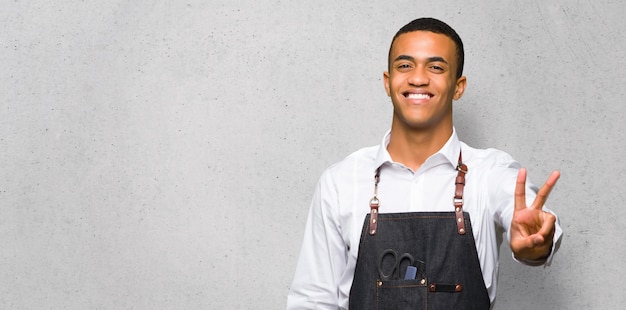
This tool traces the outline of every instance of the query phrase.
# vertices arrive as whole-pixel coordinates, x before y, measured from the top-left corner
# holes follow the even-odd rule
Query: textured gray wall
[[[230,1],[15,1],[0,3],[0,309],[283,309],[298,253],[309,202],[319,174],[327,166],[360,147],[377,144],[391,122],[391,106],[381,83],[388,45],[396,29],[418,16],[433,16],[445,20],[458,30],[466,44],[468,88],[464,98],[456,104],[456,125],[462,139],[476,147],[495,147],[508,151],[529,168],[531,178],[540,184],[552,169],[562,169],[563,176],[549,203],[560,215],[566,236],[551,268],[529,268],[512,263],[507,249],[503,249],[497,309],[617,309],[625,303],[624,194],[622,180],[626,177],[624,107],[626,5],[621,1],[482,1],[480,5],[461,1]]]

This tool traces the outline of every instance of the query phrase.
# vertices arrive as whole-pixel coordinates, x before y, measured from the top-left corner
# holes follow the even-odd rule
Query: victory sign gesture
[[[522,167],[518,173],[515,191],[515,204],[513,217],[510,230],[510,247],[515,257],[520,260],[540,261],[548,257],[551,252],[555,230],[556,217],[551,213],[543,211],[544,204],[560,176],[558,171],[553,171],[544,184],[539,190],[535,199],[529,207],[526,203],[525,187],[527,171]]]

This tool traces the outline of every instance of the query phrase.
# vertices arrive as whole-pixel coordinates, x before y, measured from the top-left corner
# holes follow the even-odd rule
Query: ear
[[[385,89],[388,96],[390,96],[390,92],[389,79],[389,72],[387,71],[386,70],[383,74],[383,80]]]
[[[452,99],[457,100],[461,98],[463,94],[466,87],[467,81],[467,80],[465,76],[462,76],[458,78],[456,82],[454,95]]]

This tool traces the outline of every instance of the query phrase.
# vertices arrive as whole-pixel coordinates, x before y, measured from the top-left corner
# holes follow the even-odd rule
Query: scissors
[[[380,279],[384,281],[404,279],[405,274],[408,266],[414,266],[415,262],[416,262],[412,255],[408,253],[404,253],[398,254],[396,250],[390,249],[386,249],[379,255],[378,264],[378,270]]]

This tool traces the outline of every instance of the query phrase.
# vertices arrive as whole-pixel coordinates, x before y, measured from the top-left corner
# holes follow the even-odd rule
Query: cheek
[[[441,90],[446,96],[453,97],[456,95],[457,89],[455,84],[451,84],[447,81],[445,81],[440,84],[441,86],[440,88]]]
[[[401,80],[397,78],[395,79],[390,81],[389,85],[391,94],[392,93],[395,93],[399,91],[400,87],[402,84]]]

